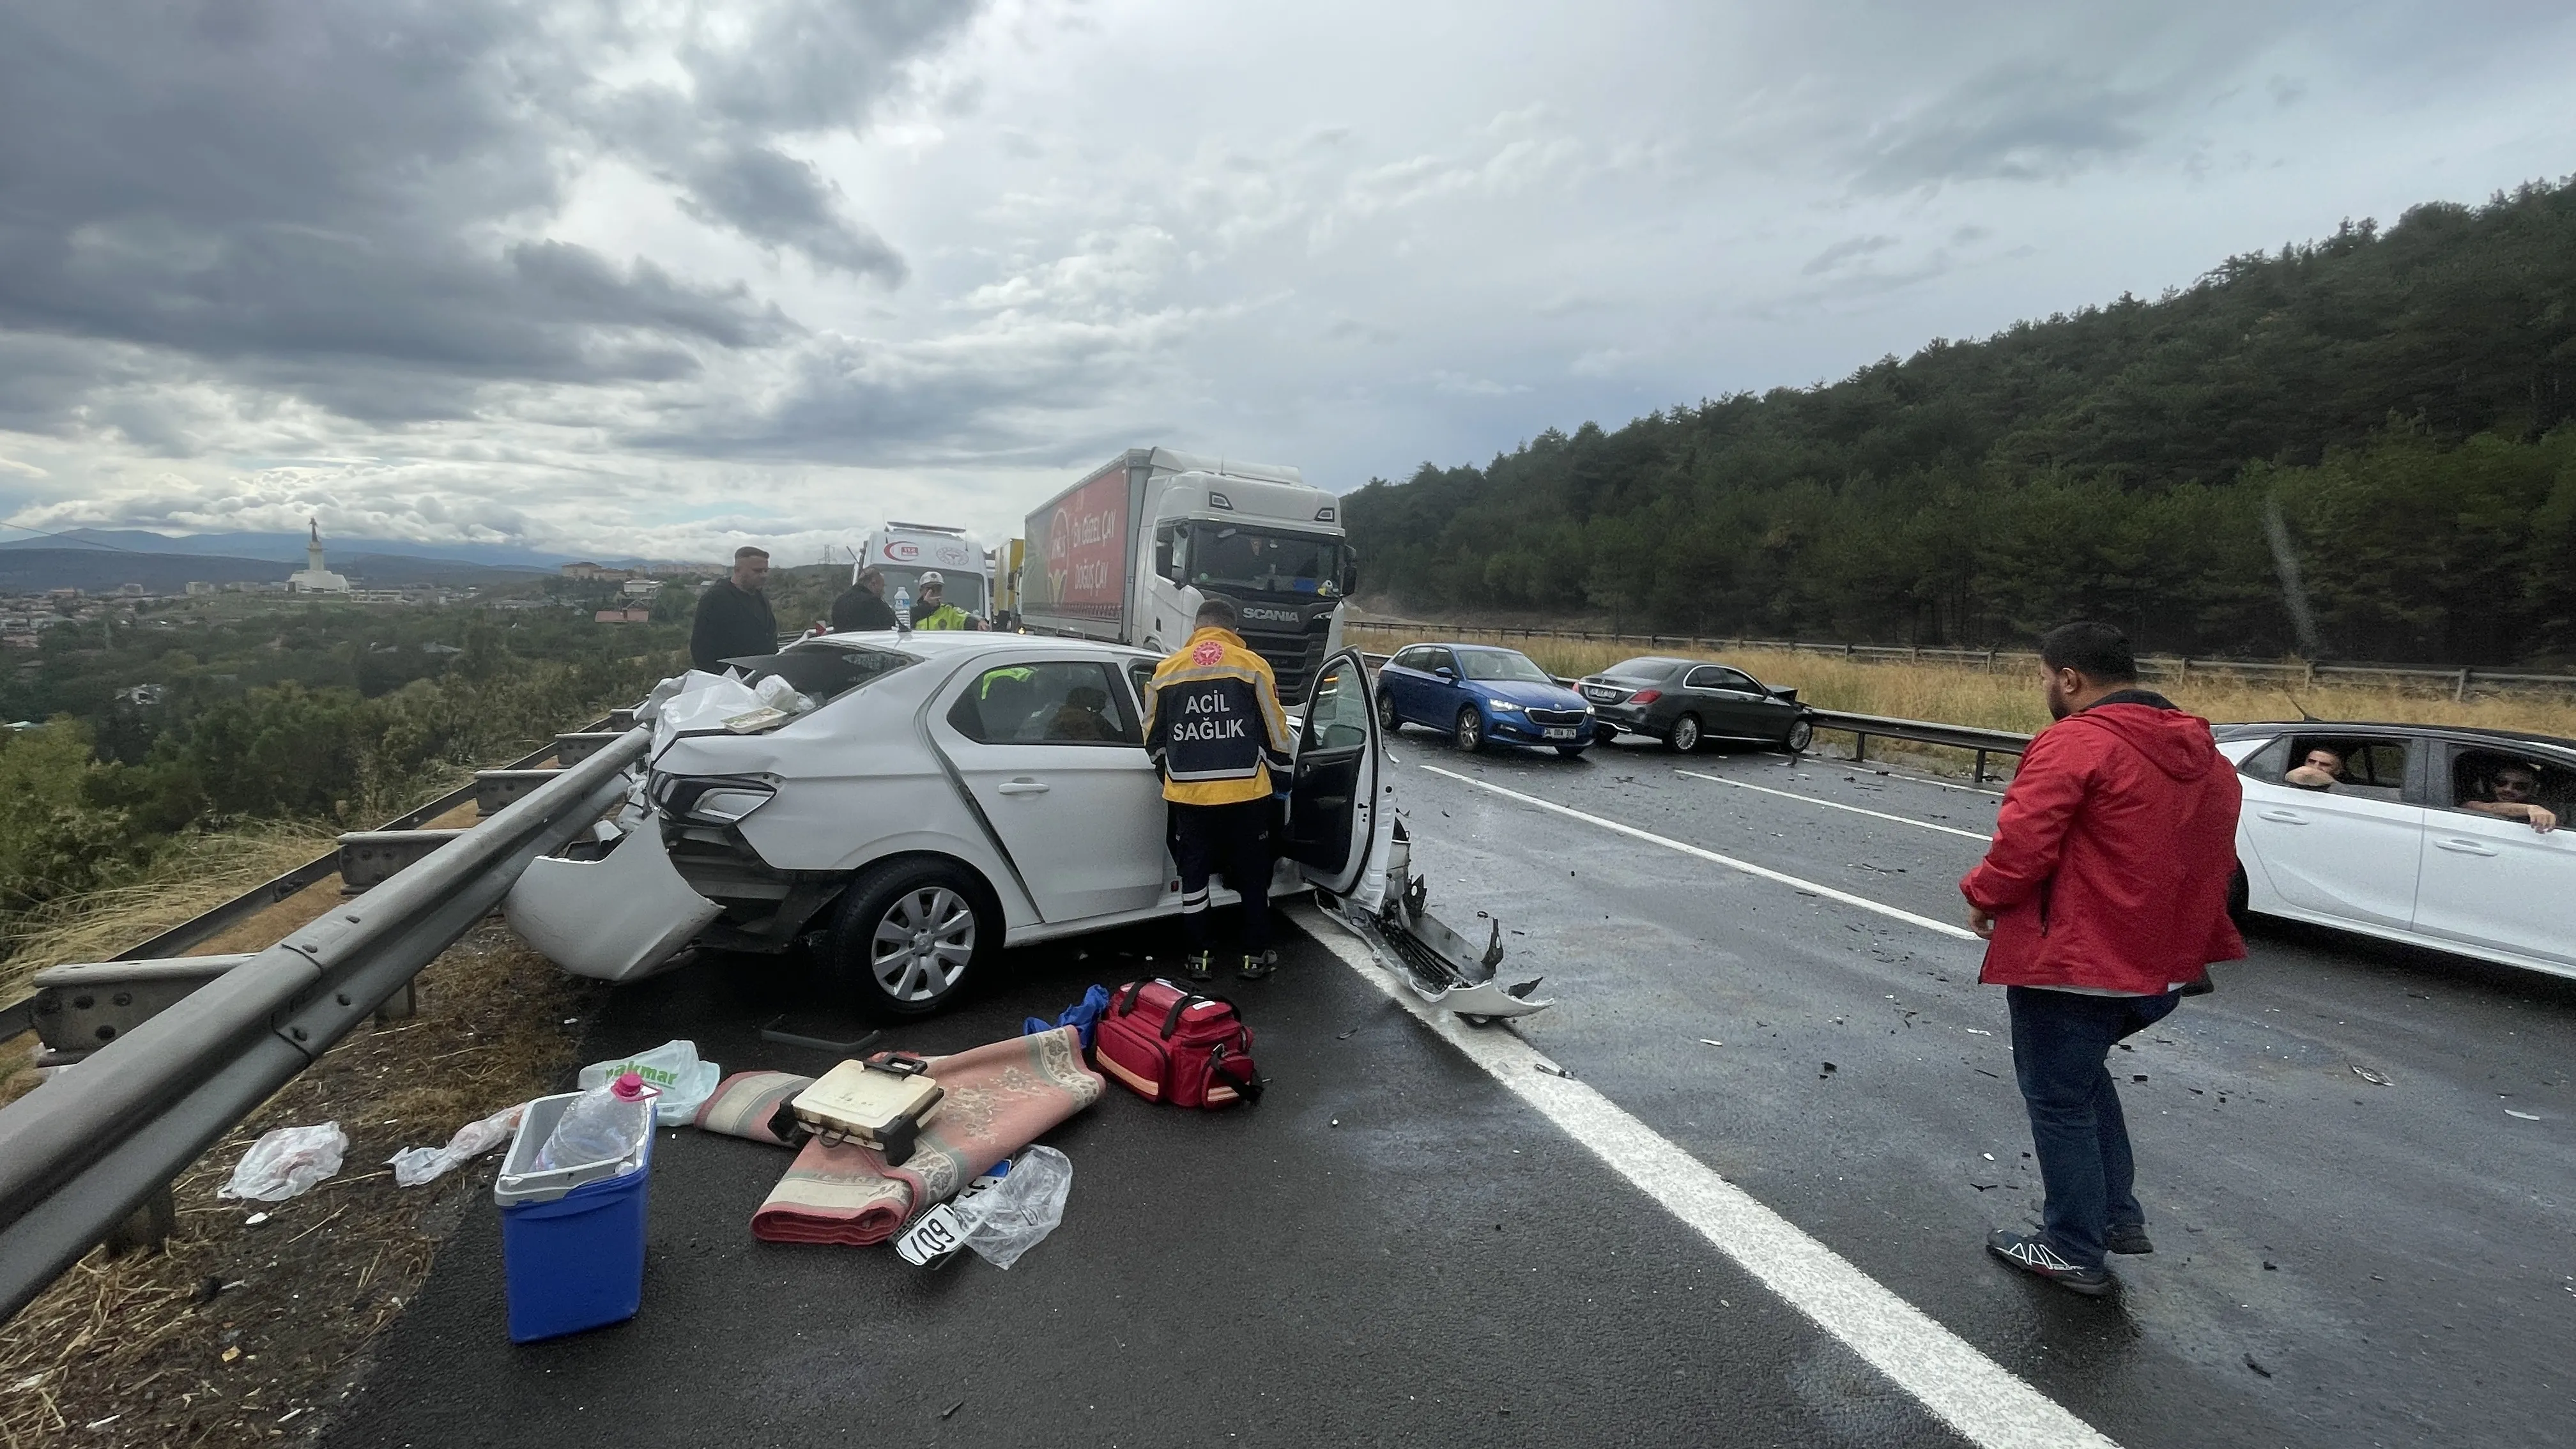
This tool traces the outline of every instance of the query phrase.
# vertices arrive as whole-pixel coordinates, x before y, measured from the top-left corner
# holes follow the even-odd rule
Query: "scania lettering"
[[[1168,651],[1189,637],[1197,608],[1208,597],[1226,597],[1238,606],[1244,640],[1273,666],[1285,705],[1303,705],[1322,661],[1340,648],[1345,601],[1355,581],[1355,560],[1339,520],[1339,498],[1304,482],[1298,469],[1140,447],[1114,458],[1028,515],[1019,584],[1020,616],[1028,630]]]

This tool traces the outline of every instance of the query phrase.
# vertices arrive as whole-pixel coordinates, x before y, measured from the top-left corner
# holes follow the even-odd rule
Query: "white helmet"
[[[932,585],[941,585],[944,589],[944,578],[938,570],[926,570],[920,575],[918,580],[919,584],[925,587]]]

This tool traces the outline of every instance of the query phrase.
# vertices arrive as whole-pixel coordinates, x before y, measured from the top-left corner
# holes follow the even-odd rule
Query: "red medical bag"
[[[1192,993],[1180,985],[1160,978],[1130,983],[1117,989],[1098,1023],[1094,1057],[1099,1068],[1147,1099],[1187,1107],[1220,1108],[1259,1098],[1263,1086],[1251,1057],[1253,1037],[1232,1004],[1220,998]]]

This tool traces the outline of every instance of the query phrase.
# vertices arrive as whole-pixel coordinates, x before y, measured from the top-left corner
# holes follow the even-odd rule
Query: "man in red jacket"
[[[2133,1187],[2134,1165],[2119,1098],[2104,1061],[2113,1044],[2170,1014],[2183,994],[2207,988],[2206,964],[2246,954],[2227,910],[2241,792],[2232,767],[2215,749],[2208,723],[2137,685],[2134,658],[2126,636],[2108,625],[2078,621],[2049,632],[2039,644],[2047,702],[2056,723],[2036,736],[2003,799],[1987,857],[1961,881],[1972,929],[1989,944],[1980,980],[2006,986],[2016,1073],[2027,1107],[2046,1194],[2042,1230],[2034,1235],[1996,1229],[1987,1247],[2008,1262],[2077,1292],[2098,1297],[2114,1288],[2104,1254],[2152,1252]]]

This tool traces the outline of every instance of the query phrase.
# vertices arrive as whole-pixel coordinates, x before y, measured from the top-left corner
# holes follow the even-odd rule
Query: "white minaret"
[[[291,592],[344,594],[350,592],[350,585],[345,577],[329,572],[325,566],[323,546],[318,533],[318,519],[309,517],[307,568],[290,576],[286,586]]]

